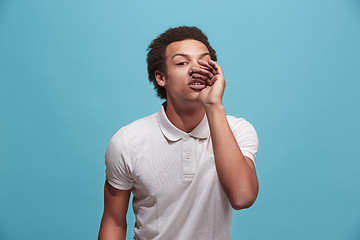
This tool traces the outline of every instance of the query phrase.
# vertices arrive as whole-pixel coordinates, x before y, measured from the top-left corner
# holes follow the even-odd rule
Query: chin
[[[191,104],[198,105],[202,105],[202,103],[200,101],[199,96],[195,96],[197,97],[194,97],[186,99],[186,102]]]

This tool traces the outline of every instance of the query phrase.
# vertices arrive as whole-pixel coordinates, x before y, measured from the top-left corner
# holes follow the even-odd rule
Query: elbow
[[[230,201],[230,203],[233,209],[235,210],[239,210],[249,208],[255,203],[258,193],[258,191],[254,191],[253,193],[246,194],[242,194],[242,195],[237,197],[233,197]]]
[[[249,208],[253,205],[256,199],[256,198],[254,199],[245,199],[247,200],[242,199],[241,201],[233,201],[232,200],[231,205],[234,210],[239,210]]]

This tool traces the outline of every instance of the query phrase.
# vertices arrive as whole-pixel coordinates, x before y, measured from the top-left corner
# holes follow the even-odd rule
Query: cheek
[[[168,77],[172,79],[183,79],[189,76],[189,68],[187,67],[180,67],[182,68],[173,69],[167,73]]]

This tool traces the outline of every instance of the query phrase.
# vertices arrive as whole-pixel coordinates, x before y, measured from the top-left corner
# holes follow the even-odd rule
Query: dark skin
[[[234,209],[241,209],[249,207],[253,204],[257,196],[258,190],[258,184],[255,167],[253,161],[249,158],[244,156],[239,147],[227,121],[225,110],[222,104],[222,100],[226,84],[222,68],[215,62],[210,59],[210,55],[208,50],[204,44],[195,40],[185,40],[170,44],[166,50],[166,57],[167,75],[160,72],[154,72],[159,85],[165,87],[167,94],[167,106],[166,113],[169,120],[178,128],[189,133],[200,122],[205,114],[207,115],[212,140],[216,166],[219,179],[226,194],[231,204]],[[203,87],[190,85],[195,79],[199,84],[203,83]]]
[[[213,147],[216,169],[221,184],[233,208],[237,210],[250,207],[256,199],[258,191],[258,184],[254,162],[249,158],[244,156],[241,151],[227,121],[225,110],[222,100],[226,84],[222,68],[215,62],[210,59],[209,51],[203,43],[195,40],[185,40],[169,44],[166,50],[166,74],[157,70],[154,74],[158,84],[166,89],[167,97],[167,103],[166,114],[169,120],[179,129],[189,132],[197,126],[206,114],[208,120]],[[98,239],[104,240],[115,239],[125,239],[126,231],[126,219],[130,190],[119,190],[112,187],[106,181],[104,193],[105,206]]]

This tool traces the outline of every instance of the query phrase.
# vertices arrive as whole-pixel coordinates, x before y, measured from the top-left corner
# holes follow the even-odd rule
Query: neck
[[[168,118],[173,125],[179,129],[185,132],[190,132],[200,123],[203,118],[205,114],[205,110],[202,104],[200,103],[192,103],[186,104],[182,103],[174,105],[171,101],[167,101],[166,111],[165,112]]]

